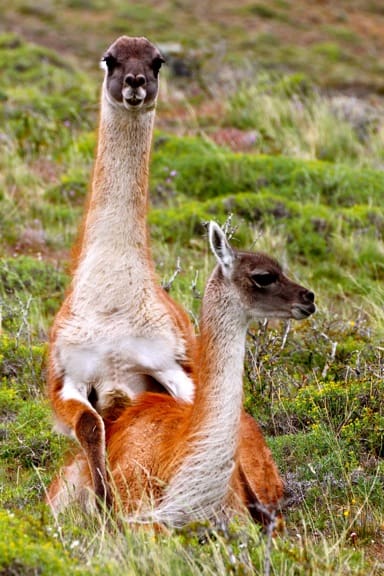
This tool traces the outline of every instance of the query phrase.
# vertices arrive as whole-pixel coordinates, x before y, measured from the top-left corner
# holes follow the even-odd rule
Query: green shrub
[[[18,398],[25,400],[39,397],[45,389],[45,378],[43,370],[45,361],[46,351],[46,346],[21,342],[20,339],[13,339],[6,335],[0,335],[0,377],[7,386],[4,392],[12,396],[11,390],[17,391]]]
[[[154,150],[151,171],[151,194],[156,200],[156,187],[164,182],[172,170],[175,174],[173,181],[174,188],[183,200],[193,198],[206,199],[236,194],[240,192],[251,191],[269,190],[283,196],[288,200],[320,202],[333,207],[352,206],[369,202],[374,206],[380,206],[382,188],[384,179],[383,174],[379,171],[317,161],[308,161],[280,156],[265,156],[227,152],[211,145],[207,145],[197,139],[166,138],[158,141]]]
[[[2,71],[4,105],[0,109],[0,118],[8,135],[16,140],[20,155],[29,157],[34,156],[49,148],[51,153],[61,154],[71,143],[75,132],[81,128],[89,127],[89,121],[94,122],[94,115],[89,113],[96,107],[96,94],[87,75],[78,71],[76,67],[53,51],[24,41],[17,35],[0,35],[0,64]]]
[[[6,427],[7,443],[2,445],[0,449],[0,460],[5,463],[16,472],[18,467],[22,469],[37,468],[42,468],[57,460],[60,443],[59,437],[51,432],[51,413],[47,406],[39,401],[28,401],[20,403],[17,415]]]
[[[384,414],[382,408],[384,404],[384,383],[359,380],[348,382],[328,380],[314,385],[308,385],[298,390],[295,397],[282,402],[282,409],[285,414],[291,414],[305,428],[316,428],[326,425],[331,427],[333,431],[344,443],[351,450],[355,450],[357,455],[365,453],[380,456],[384,454],[383,436],[384,432]]]
[[[0,573],[18,576],[33,576],[37,574],[43,576],[50,576],[54,574],[60,576],[65,576],[70,572],[74,575],[76,568],[76,563],[71,560],[70,556],[63,548],[58,533],[53,530],[49,530],[43,522],[29,516],[0,509],[0,530],[3,535],[0,541]]]
[[[88,182],[87,174],[84,174],[84,171],[78,171],[78,173],[72,174],[64,174],[61,178],[59,184],[54,186],[46,192],[46,199],[54,204],[58,204],[63,203],[72,206],[83,206],[85,199]]]
[[[20,335],[46,329],[47,320],[51,319],[53,313],[57,310],[62,298],[67,279],[63,272],[51,264],[26,256],[20,256],[16,258],[4,258],[0,264],[0,297],[2,305],[2,318],[3,328],[11,333]]]
[[[4,417],[9,417],[15,414],[18,407],[19,407],[20,403],[16,390],[13,386],[13,383],[8,381],[8,379],[4,377],[0,377],[0,415]],[[0,358],[1,362],[3,359],[1,353]]]

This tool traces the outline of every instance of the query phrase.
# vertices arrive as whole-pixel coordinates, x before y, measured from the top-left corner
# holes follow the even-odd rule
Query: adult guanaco
[[[161,288],[156,277],[150,251],[147,226],[149,161],[158,88],[158,74],[164,60],[158,49],[145,38],[132,38],[123,36],[115,41],[104,55],[105,76],[102,88],[97,151],[91,187],[81,234],[75,249],[72,279],[66,298],[55,319],[50,338],[48,376],[49,395],[59,430],[75,437],[84,451],[90,468],[95,493],[101,501],[110,502],[105,467],[105,433],[102,415],[120,396],[133,398],[145,390],[158,389],[160,384],[171,394],[186,401],[192,401],[194,388],[191,372],[191,358],[194,352],[195,336],[188,315]]]
[[[155,522],[172,526],[181,526],[193,520],[209,519],[246,509],[249,505],[249,485],[243,473],[241,420],[243,391],[243,375],[246,332],[250,321],[264,318],[303,319],[315,312],[314,293],[288,279],[276,261],[265,254],[237,251],[231,248],[224,233],[217,224],[211,222],[209,228],[210,245],[218,263],[207,283],[202,304],[199,343],[194,361],[196,368],[196,390],[193,405],[163,394],[144,393],[122,412],[118,418],[107,425],[106,441],[112,483],[115,487],[118,505],[130,519]],[[262,511],[274,509],[283,493],[282,481],[261,433],[255,424],[251,459],[254,467],[253,488]],[[90,472],[83,454],[79,454],[52,484],[48,492],[48,501],[56,513],[71,497],[71,488],[76,490],[75,498],[92,485]]]

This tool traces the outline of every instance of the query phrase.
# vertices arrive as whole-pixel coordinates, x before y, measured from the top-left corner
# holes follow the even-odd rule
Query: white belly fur
[[[90,388],[94,387],[98,394],[99,400],[102,406],[102,396],[109,394],[114,390],[119,390],[132,399],[146,389],[140,389],[140,379],[128,377],[133,374],[144,374],[152,376],[166,388],[170,394],[188,402],[192,401],[194,387],[193,383],[176,360],[174,350],[162,339],[128,336],[124,338],[98,340],[84,344],[63,344],[57,348],[58,364],[64,370],[65,378],[65,384],[62,391],[63,399],[73,398],[77,400],[79,395],[86,398]],[[143,387],[146,379],[142,379]]]
[[[132,399],[146,389],[146,378],[132,378],[132,374],[152,376],[173,395],[188,402],[192,402],[194,387],[192,380],[186,374],[178,362],[186,357],[185,341],[175,327],[169,310],[158,296],[150,278],[145,272],[145,268],[134,270],[128,266],[122,266],[121,260],[111,262],[107,281],[99,282],[101,276],[106,274],[105,265],[98,258],[96,266],[94,254],[89,253],[79,269],[75,279],[74,289],[70,297],[70,315],[58,326],[54,357],[58,371],[72,384],[77,395],[83,386],[86,391],[94,387],[102,405],[103,396],[119,390]],[[71,385],[65,385],[65,396],[71,395]]]

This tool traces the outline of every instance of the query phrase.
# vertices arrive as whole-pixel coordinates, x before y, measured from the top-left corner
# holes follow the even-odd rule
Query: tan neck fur
[[[201,331],[198,362],[199,369],[195,400],[186,432],[184,446],[187,452],[179,469],[170,482],[163,500],[154,514],[156,520],[170,523],[174,525],[183,525],[188,518],[207,518],[219,513],[218,502],[224,504],[235,463],[243,392],[242,383],[247,322],[239,313],[239,305],[233,302],[231,291],[226,294],[226,286],[215,279],[215,272],[209,281],[205,292],[201,323]]]
[[[152,269],[152,261],[149,255],[148,231],[146,219],[148,207],[148,181],[149,161],[155,112],[154,110],[130,113],[112,105],[105,97],[105,89],[103,86],[96,162],[95,163],[89,208],[86,216],[80,258],[91,251],[96,250],[103,254],[107,252],[116,255],[123,253],[125,258],[129,255],[136,259],[138,252],[147,262]]]
[[[207,414],[207,420],[222,419],[222,415],[215,413],[224,409],[224,404],[233,405],[234,398],[241,397],[245,346],[245,338],[247,323],[246,319],[241,316],[238,303],[234,301],[233,292],[229,291],[222,279],[218,280],[215,270],[206,286],[201,313],[198,359],[198,379],[199,385],[196,392],[196,398],[193,409],[192,418],[198,422],[197,427],[202,430],[201,414]],[[239,391],[235,389],[239,382]]]

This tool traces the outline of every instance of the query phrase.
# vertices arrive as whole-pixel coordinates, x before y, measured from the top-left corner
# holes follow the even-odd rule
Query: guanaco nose
[[[145,77],[143,74],[139,74],[135,75],[131,73],[130,73],[125,76],[124,80],[125,84],[133,88],[137,88],[141,86],[145,85],[146,81]]]
[[[310,303],[314,303],[315,298],[315,294],[311,291],[306,290],[304,294],[303,292],[303,299]]]

